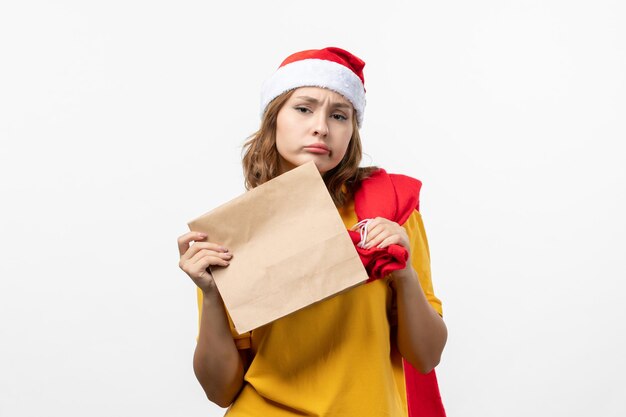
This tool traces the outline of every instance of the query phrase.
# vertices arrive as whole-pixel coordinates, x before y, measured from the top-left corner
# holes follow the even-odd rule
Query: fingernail
[[[206,238],[207,236],[207,234],[203,233],[198,233],[198,237],[199,236],[202,238]]]
[[[228,249],[221,246],[220,245],[220,249],[224,252],[228,252]]]

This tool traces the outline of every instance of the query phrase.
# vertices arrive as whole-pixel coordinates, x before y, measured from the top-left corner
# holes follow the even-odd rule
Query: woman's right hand
[[[210,242],[202,242],[208,235],[199,232],[189,232],[178,237],[178,244],[180,256],[179,266],[205,294],[216,289],[212,275],[208,269],[212,265],[227,267],[232,256],[229,251],[218,244]],[[193,240],[194,244],[190,245]]]

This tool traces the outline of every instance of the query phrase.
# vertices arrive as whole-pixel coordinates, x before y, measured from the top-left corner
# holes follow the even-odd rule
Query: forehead
[[[340,94],[334,91],[330,90],[326,88],[318,87],[301,87],[296,89],[291,97],[295,98],[299,96],[306,96],[314,98],[320,101],[328,99],[332,102],[349,104],[351,108],[352,107],[351,103]]]

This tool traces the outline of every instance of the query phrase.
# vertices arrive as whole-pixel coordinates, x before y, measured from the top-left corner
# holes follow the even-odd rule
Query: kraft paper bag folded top
[[[320,174],[312,161],[285,173],[257,187],[188,223],[190,230],[208,234],[206,241],[217,243],[229,249],[234,255],[228,267],[211,266],[211,272],[237,332],[244,333],[366,281],[368,276]]]

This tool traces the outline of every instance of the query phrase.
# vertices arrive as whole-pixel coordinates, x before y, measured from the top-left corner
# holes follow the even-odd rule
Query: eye
[[[295,109],[295,110],[301,113],[306,113],[310,110],[309,109],[305,107],[298,106],[293,108]]]
[[[339,120],[343,121],[347,120],[347,117],[346,117],[341,114],[333,114],[332,117],[336,119],[334,120]]]

